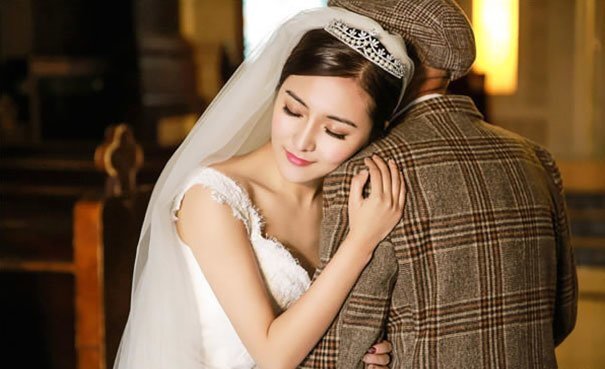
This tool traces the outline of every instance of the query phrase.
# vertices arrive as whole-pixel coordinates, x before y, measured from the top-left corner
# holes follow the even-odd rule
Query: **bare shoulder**
[[[246,227],[242,220],[234,217],[234,212],[230,205],[217,200],[213,190],[201,184],[193,184],[184,194],[177,216],[177,230],[182,240],[188,245],[195,248],[195,245],[209,244],[207,237],[214,235],[237,235],[241,238],[247,239]],[[235,157],[225,161],[208,166],[218,171],[235,181],[247,191],[250,183],[242,170],[247,164],[243,157]]]
[[[209,238],[214,238],[218,235],[236,235],[245,238],[247,233],[245,226],[241,221],[233,216],[233,212],[230,208],[228,204],[218,202],[213,198],[212,190],[200,184],[197,184],[192,186],[186,191],[182,201],[181,206],[178,212],[176,226],[178,234],[185,244],[193,248],[199,245],[211,244]]]

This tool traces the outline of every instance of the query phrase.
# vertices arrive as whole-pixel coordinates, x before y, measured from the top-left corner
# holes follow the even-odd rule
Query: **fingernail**
[[[368,353],[372,354],[376,353],[376,349],[375,347],[371,347],[368,351]]]

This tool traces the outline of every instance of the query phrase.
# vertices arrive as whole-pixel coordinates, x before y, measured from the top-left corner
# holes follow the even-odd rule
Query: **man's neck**
[[[446,94],[449,83],[449,79],[446,72],[442,70],[430,67],[424,65],[420,65],[417,70],[408,88],[409,93],[406,99],[405,98],[401,106],[407,106],[414,101],[423,96],[434,94]]]
[[[421,103],[428,100],[442,96],[444,95],[440,93],[431,93],[429,94],[424,94],[421,96],[417,97],[406,105],[404,107],[401,111],[402,111],[402,113],[407,111],[408,110],[413,106]]]

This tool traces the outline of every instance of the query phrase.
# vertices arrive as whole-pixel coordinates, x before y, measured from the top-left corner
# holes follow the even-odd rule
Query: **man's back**
[[[458,96],[442,96],[420,103],[411,108],[404,121],[385,137],[357,156],[362,158],[371,152],[397,160],[404,172],[408,192],[404,218],[384,243],[393,252],[380,252],[357,284],[333,328],[310,357],[331,355],[321,347],[327,342],[337,343],[334,356],[337,367],[350,368],[357,364],[356,345],[337,344],[341,342],[372,340],[378,336],[385,315],[387,336],[394,346],[392,368],[555,368],[554,346],[568,334],[575,321],[576,283],[560,179],[556,167],[549,154],[537,145],[516,135],[483,122],[469,98]],[[322,259],[327,260],[347,224],[342,210],[349,177],[363,162],[356,157],[325,180],[325,221],[322,227]],[[379,286],[365,281],[382,281]]]

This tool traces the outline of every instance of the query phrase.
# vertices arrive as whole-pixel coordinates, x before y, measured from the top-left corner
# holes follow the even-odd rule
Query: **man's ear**
[[[384,130],[386,131],[389,127],[391,123],[389,120],[386,120],[384,124]]]

